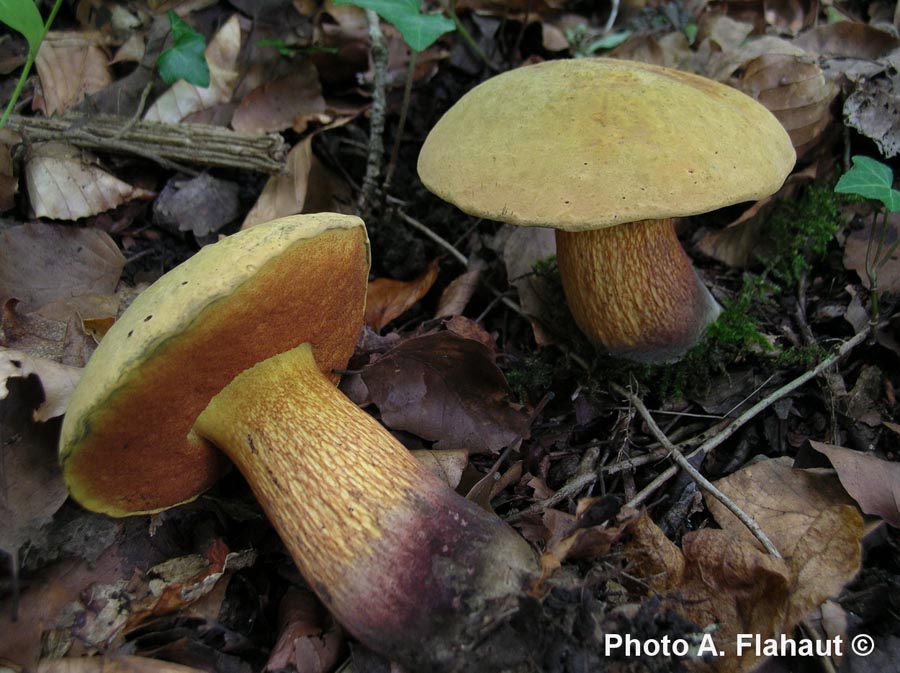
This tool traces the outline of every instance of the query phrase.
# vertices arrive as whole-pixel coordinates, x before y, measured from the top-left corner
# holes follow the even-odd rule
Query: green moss
[[[781,200],[775,207],[768,222],[773,251],[761,256],[767,272],[784,285],[794,285],[811,270],[812,264],[824,254],[842,224],[841,209],[842,197],[826,187],[810,185],[797,198]]]

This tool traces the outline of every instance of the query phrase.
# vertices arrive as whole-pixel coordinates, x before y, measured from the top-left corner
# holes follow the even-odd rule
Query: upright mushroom
[[[513,605],[536,566],[531,548],[508,525],[457,495],[416,461],[390,434],[336,390],[332,369],[345,366],[362,325],[369,257],[365,227],[359,218],[333,214],[288,217],[240,233],[208,247],[166,275],[139,296],[102,340],[73,396],[62,429],[60,457],[70,492],[87,508],[117,516],[156,511],[193,499],[214,482],[227,466],[226,456],[241,470],[310,586],[348,630],[370,647],[418,670],[478,670],[470,651],[480,652],[483,625]]]
[[[718,305],[700,281],[676,235],[671,218],[702,213],[736,203],[757,199],[777,191],[794,164],[795,154],[787,133],[765,107],[734,89],[699,76],[647,64],[609,59],[581,59],[546,62],[503,73],[470,90],[446,113],[428,135],[418,160],[418,172],[426,188],[470,214],[518,225],[556,227],[558,265],[571,312],[582,331],[614,355],[645,362],[673,361],[694,345],[719,312]]]

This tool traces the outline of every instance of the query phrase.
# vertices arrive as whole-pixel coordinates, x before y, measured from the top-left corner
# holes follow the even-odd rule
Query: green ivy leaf
[[[400,32],[405,42],[417,53],[425,50],[444,34],[455,30],[455,25],[452,20],[440,14],[422,14],[419,5],[419,0],[335,0],[335,5],[353,5],[376,12],[380,17],[397,28]]]
[[[167,84],[171,84],[180,79],[199,87],[208,87],[210,83],[210,73],[205,58],[206,39],[177,16],[171,9],[168,13],[171,27],[174,45],[162,53],[157,60],[157,67],[163,80]]]
[[[33,0],[0,0],[0,22],[26,37],[31,53],[36,54],[42,38],[44,29],[42,17]]]
[[[895,212],[900,211],[900,191],[892,188],[893,180],[893,174],[890,168],[881,162],[865,156],[853,156],[851,169],[840,178],[834,189],[838,193],[852,194],[879,201],[883,203],[888,212]]]

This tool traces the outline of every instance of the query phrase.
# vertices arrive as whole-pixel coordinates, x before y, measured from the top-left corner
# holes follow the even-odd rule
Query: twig
[[[840,346],[839,350],[821,362],[817,366],[771,393],[735,419],[723,427],[718,426],[698,437],[680,444],[681,446],[695,444],[699,439],[702,443],[686,457],[691,458],[699,454],[705,455],[728,439],[744,425],[764,410],[833,365],[867,338],[870,328],[866,327]],[[677,473],[679,467],[673,466],[664,471],[626,504],[635,507],[646,500],[663,484]],[[709,435],[708,439],[702,438]]]
[[[104,152],[144,157],[168,168],[184,168],[174,162],[183,162],[188,164],[246,169],[273,174],[281,172],[287,152],[287,145],[280,135],[251,136],[220,127],[198,124],[173,124],[145,121],[136,121],[109,115],[93,115],[89,117],[74,115],[51,118],[25,117],[13,115],[6,124],[8,128],[18,131],[32,141],[64,140],[82,148]]]
[[[647,424],[651,433],[669,452],[670,456],[675,463],[688,473],[698,486],[709,493],[718,500],[744,524],[771,555],[777,558],[782,558],[778,550],[755,520],[747,514],[732,500],[697,470],[668,438],[659,427],[641,399],[633,393],[612,382],[611,387],[618,393],[630,401]]]
[[[403,96],[397,130],[388,165],[386,170],[383,188],[386,193],[389,190],[399,157],[399,153],[405,129],[417,59],[417,52],[411,51],[408,64]]]
[[[474,39],[471,34],[459,18],[455,9],[455,0],[441,0],[441,6],[454,23],[457,30],[471,53],[481,60],[490,71],[495,72],[499,70],[490,60]]]
[[[369,25],[369,34],[374,73],[373,82],[373,103],[371,111],[367,166],[357,205],[358,213],[365,219],[371,207],[371,201],[376,190],[384,152],[383,139],[387,104],[386,99],[389,54],[386,40],[381,30],[379,16],[372,10],[366,8],[365,12]]]
[[[519,520],[528,514],[542,512],[554,506],[564,500],[574,496],[586,487],[594,483],[598,478],[596,464],[600,454],[599,447],[595,446],[586,451],[580,463],[577,471],[562,487],[549,497],[543,500],[534,502],[527,508],[510,514],[504,517],[509,524]]]

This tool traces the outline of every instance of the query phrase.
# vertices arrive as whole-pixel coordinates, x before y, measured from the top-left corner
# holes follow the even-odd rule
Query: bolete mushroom
[[[60,457],[72,496],[88,508],[116,516],[157,511],[193,499],[212,484],[231,460],[241,471],[311,587],[342,624],[366,645],[417,670],[479,670],[478,659],[464,656],[469,650],[480,651],[483,625],[513,607],[537,565],[531,548],[510,526],[459,496],[411,456],[389,433],[336,390],[333,368],[345,367],[362,325],[369,260],[368,240],[362,220],[348,215],[323,214],[289,217],[250,229],[207,247],[142,293],[108,332],[87,366],[63,422]]]
[[[699,76],[642,63],[602,58],[552,61],[512,70],[486,81],[464,95],[432,128],[419,155],[418,172],[427,189],[469,214],[518,225],[556,227],[558,267],[571,312],[583,332],[614,355],[646,362],[675,360],[696,343],[721,309],[698,277],[677,238],[671,218],[702,213],[769,195],[778,189],[794,165],[795,154],[787,133],[767,108],[737,90]]]

